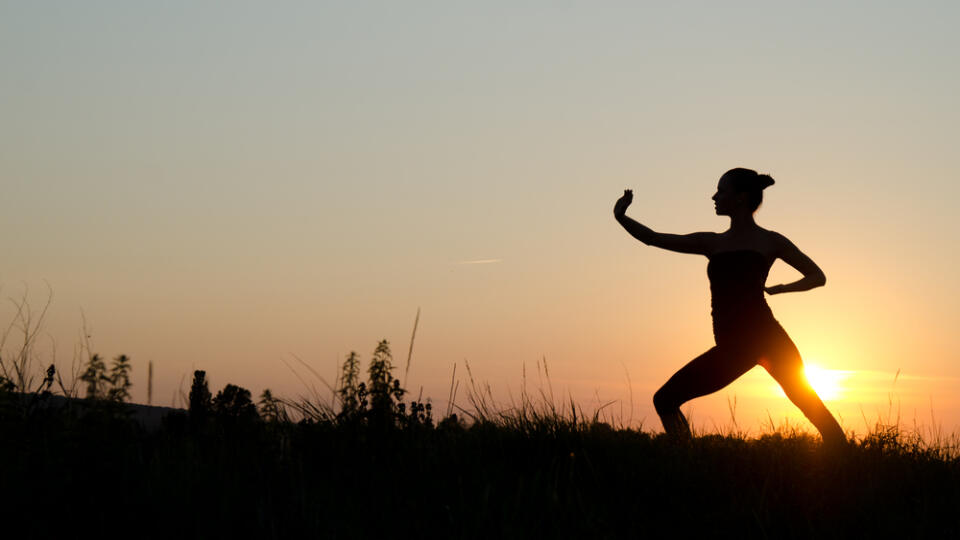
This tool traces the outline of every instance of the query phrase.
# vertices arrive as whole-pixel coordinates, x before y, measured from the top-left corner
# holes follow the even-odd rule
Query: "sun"
[[[841,398],[845,390],[842,382],[850,376],[852,372],[840,370],[834,370],[823,368],[815,364],[805,363],[804,368],[804,372],[807,380],[811,386],[820,398],[825,401],[835,400]],[[782,389],[778,384],[774,383],[775,392],[782,397],[786,397]]]
[[[840,383],[846,376],[845,372],[837,370],[829,370],[813,364],[805,364],[804,369],[807,380],[822,400],[831,400],[839,398],[842,390]]]

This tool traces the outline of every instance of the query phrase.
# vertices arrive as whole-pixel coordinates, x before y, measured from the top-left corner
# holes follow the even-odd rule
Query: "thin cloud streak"
[[[459,261],[455,264],[462,265],[488,264],[501,263],[503,259],[480,259],[476,260]]]
[[[895,380],[907,380],[930,381],[950,383],[951,382],[960,382],[960,377],[928,375],[914,375],[909,373],[905,374],[902,370],[899,374],[895,371],[861,370],[849,370],[845,373],[852,373],[861,378],[888,380],[892,382]],[[834,372],[840,370],[830,370]]]

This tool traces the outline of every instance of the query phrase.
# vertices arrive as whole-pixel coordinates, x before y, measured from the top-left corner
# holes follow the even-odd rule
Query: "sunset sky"
[[[639,2],[23,2],[0,3],[0,321],[13,321],[12,296],[42,308],[48,282],[54,294],[36,362],[69,368],[85,318],[94,351],[110,358],[125,352],[134,362],[134,401],[146,402],[147,361],[155,364],[154,404],[178,403],[194,369],[206,369],[215,391],[228,382],[293,398],[308,391],[291,369],[329,395],[295,358],[300,358],[332,382],[339,363],[353,349],[366,361],[380,339],[389,339],[402,372],[417,308],[421,313],[407,387],[445,409],[455,363],[460,384],[456,404],[467,408],[465,363],[505,407],[519,395],[525,365],[529,392],[538,393],[537,365],[546,359],[554,395],[593,410],[600,404],[625,423],[660,430],[651,395],[675,370],[713,344],[705,258],[656,250],[634,240],[613,220],[612,205],[626,187],[636,194],[629,216],[661,232],[722,231],[729,222],[715,215],[710,198],[723,171],[741,165],[775,177],[756,220],[788,237],[825,270],[827,287],[768,298],[771,307],[808,362],[821,367],[840,387],[825,402],[849,430],[900,414],[901,423],[960,431],[960,299],[957,202],[960,197],[960,68],[960,5],[955,2],[678,2],[647,4]],[[735,398],[737,422],[756,433],[767,419],[800,423],[800,415],[759,367],[727,389],[684,406],[702,430],[731,424],[728,406]],[[800,277],[781,261],[771,270],[770,285]],[[16,349],[12,336],[2,354]]]

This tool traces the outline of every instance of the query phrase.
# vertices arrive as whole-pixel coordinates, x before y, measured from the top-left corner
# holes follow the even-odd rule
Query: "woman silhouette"
[[[631,235],[645,244],[677,252],[705,255],[708,259],[707,273],[710,282],[713,328],[716,345],[680,369],[654,395],[654,405],[666,432],[671,435],[683,438],[691,437],[689,426],[679,407],[691,399],[718,391],[758,364],[762,365],[780,385],[787,396],[818,429],[825,443],[835,444],[845,442],[844,432],[805,378],[800,354],[792,341],[773,316],[765,300],[764,293],[773,294],[808,290],[825,284],[825,276],[819,267],[784,236],[756,225],[753,215],[761,203],[763,189],[775,183],[772,178],[749,169],[735,168],[722,175],[713,198],[717,215],[730,216],[730,229],[721,233],[703,232],[681,235],[658,233],[626,216],[625,212],[632,201],[632,191],[627,189],[614,206],[615,218]],[[803,274],[802,279],[789,284],[764,287],[771,264],[779,258]]]

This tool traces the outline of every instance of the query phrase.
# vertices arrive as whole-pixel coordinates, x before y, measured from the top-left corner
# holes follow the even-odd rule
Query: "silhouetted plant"
[[[212,402],[212,410],[220,419],[229,419],[237,421],[248,421],[257,419],[258,417],[256,408],[251,399],[251,395],[250,391],[241,387],[231,384],[227,384],[216,396]]]
[[[0,356],[0,386],[4,381],[8,381],[14,385],[13,390],[23,394],[40,391],[33,388],[34,376],[32,366],[35,359],[34,348],[36,340],[42,329],[48,309],[52,301],[52,290],[47,284],[48,293],[47,300],[39,311],[33,310],[28,301],[28,289],[24,290],[23,295],[18,299],[10,299],[16,310],[16,314],[6,329],[0,332],[0,353],[5,350],[7,342],[13,330],[17,330],[20,335],[19,344],[12,355],[6,355]]]
[[[410,403],[409,412],[406,411],[406,407],[404,403],[399,403],[397,406],[400,414],[401,424],[406,428],[419,426],[426,427],[433,427],[432,406],[429,401],[425,403],[421,401],[414,401]]]
[[[14,392],[16,388],[14,382],[1,375],[0,376],[0,416],[1,418],[8,408],[13,401],[14,397]]]
[[[41,383],[35,391],[35,395],[44,394],[48,394],[49,390],[52,385],[54,381],[54,377],[56,373],[55,365],[52,364],[46,369],[44,378]]]
[[[132,385],[130,381],[129,374],[132,369],[129,358],[125,355],[121,355],[114,359],[110,372],[109,379],[110,387],[107,391],[106,398],[110,401],[120,403],[126,402],[130,397],[129,390]]]
[[[456,413],[453,413],[438,422],[437,427],[439,429],[449,430],[456,429],[463,429],[460,419]]]
[[[211,410],[211,395],[205,375],[205,371],[199,370],[194,371],[194,377],[189,396],[189,413],[191,418],[194,422],[203,420],[207,418]]]
[[[267,422],[288,422],[289,418],[282,402],[278,399],[274,397],[269,389],[265,389],[261,395],[258,404],[258,410],[261,418]]]
[[[359,358],[356,352],[351,351],[349,354],[342,367],[340,385],[337,391],[341,405],[341,414],[344,416],[349,416],[357,413],[365,396],[361,390],[365,390],[365,388],[361,388],[362,384],[359,380]]]
[[[110,382],[110,378],[106,374],[106,366],[102,358],[97,354],[93,354],[89,358],[86,368],[80,378],[82,382],[86,384],[86,398],[93,400],[105,398],[106,393],[106,384]]]
[[[129,358],[125,355],[121,355],[114,359],[108,374],[106,365],[99,354],[94,354],[89,357],[86,367],[80,378],[86,386],[86,399],[91,400],[104,400],[114,403],[123,403],[129,400],[130,396],[129,391],[131,384],[129,375],[132,368]],[[52,364],[47,370],[43,383],[48,390],[54,379],[55,369]]]
[[[337,389],[337,394],[340,400],[340,410],[336,417],[340,422],[362,420],[368,412],[368,394],[367,385],[359,380],[360,371],[359,358],[356,352],[351,351],[344,362],[341,371],[340,383]]]
[[[401,402],[405,390],[400,387],[400,381],[392,377],[392,355],[387,340],[381,340],[374,352],[368,370],[369,377],[370,415],[371,420],[380,423],[388,423],[396,417],[402,417]]]
[[[13,381],[4,377],[0,374],[0,392],[13,392],[15,389],[15,385]]]
[[[340,383],[336,391],[340,404],[340,410],[336,417],[338,421],[364,421],[384,427],[408,424],[405,406],[402,400],[406,392],[392,374],[393,369],[392,356],[388,341],[382,340],[378,344],[372,356],[368,370],[368,384],[359,381],[360,368],[359,357],[355,352],[350,352],[341,369]]]

